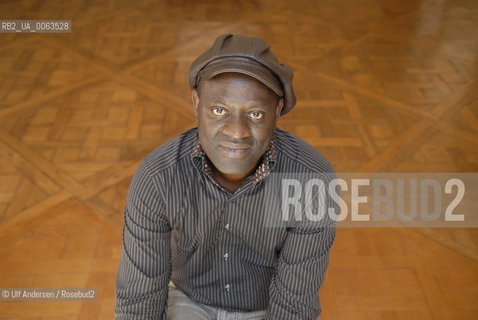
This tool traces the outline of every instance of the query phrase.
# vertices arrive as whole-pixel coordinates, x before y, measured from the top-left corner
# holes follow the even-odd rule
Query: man
[[[295,106],[291,68],[279,62],[263,39],[228,34],[218,37],[212,47],[193,62],[188,72],[194,109],[199,127],[190,130],[161,146],[145,158],[132,180],[125,211],[125,223],[123,233],[123,249],[116,284],[116,319],[125,319],[261,319],[276,320],[315,319],[322,312],[317,293],[322,283],[328,262],[329,251],[335,236],[334,223],[304,224],[273,223],[282,217],[280,211],[281,195],[274,175],[315,173],[333,177],[333,170],[325,158],[302,140],[276,127],[277,120]]]

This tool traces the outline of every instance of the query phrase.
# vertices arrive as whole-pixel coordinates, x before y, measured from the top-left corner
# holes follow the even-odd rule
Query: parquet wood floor
[[[280,57],[294,68],[298,106],[280,121],[280,127],[300,135],[326,155],[340,172],[372,171],[395,172],[478,172],[478,97],[477,82],[478,60],[478,2],[474,0],[411,0],[231,1],[142,0],[72,1],[1,0],[0,19],[72,19],[72,34],[0,34],[0,287],[97,287],[99,298],[95,301],[0,302],[0,320],[113,319],[114,284],[121,247],[122,210],[130,180],[140,160],[156,146],[195,124],[186,77],[187,66],[221,33],[230,32],[261,36],[271,44]],[[338,232],[326,280],[320,294],[324,310],[321,320],[478,320],[478,231],[474,229],[389,229],[361,229],[341,228]]]

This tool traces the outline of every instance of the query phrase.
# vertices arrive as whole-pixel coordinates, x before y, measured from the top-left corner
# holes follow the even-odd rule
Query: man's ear
[[[284,102],[284,98],[282,97],[281,97],[278,102],[277,106],[276,107],[276,120],[278,120],[280,118],[282,109],[283,107]]]
[[[198,116],[199,99],[199,95],[196,89],[193,89],[192,92],[192,100],[194,112],[196,117]]]

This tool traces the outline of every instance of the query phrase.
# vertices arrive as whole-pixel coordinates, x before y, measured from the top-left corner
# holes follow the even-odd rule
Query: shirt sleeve
[[[329,258],[329,251],[335,236],[335,229],[332,227],[323,227],[322,229],[312,232],[304,230],[300,231],[298,230],[290,231],[284,246],[269,289],[269,305],[266,320],[314,320],[321,314],[321,306],[318,298],[317,293],[322,284],[327,267]]]
[[[317,224],[305,224],[289,228],[287,237],[282,248],[269,289],[269,302],[266,320],[316,320],[322,311],[317,291],[321,288],[329,261],[329,253],[335,238],[335,222],[329,217]],[[327,196],[324,208],[337,208],[336,203]]]
[[[143,162],[134,176],[129,190],[124,213],[123,242],[122,250],[116,282],[116,296],[115,315],[117,320],[161,320],[166,319],[168,288],[168,284],[171,276],[170,240],[171,230],[169,222],[164,213],[165,209],[157,188],[154,184],[146,164]]]

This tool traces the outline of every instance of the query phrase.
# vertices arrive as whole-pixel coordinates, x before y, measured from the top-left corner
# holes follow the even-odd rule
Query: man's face
[[[215,167],[217,173],[229,180],[242,180],[255,169],[261,157],[268,147],[282,107],[282,100],[275,93],[262,83],[251,77],[237,73],[223,73],[209,80],[201,81],[199,92],[193,89],[193,103],[198,123],[199,139],[203,149]]]

